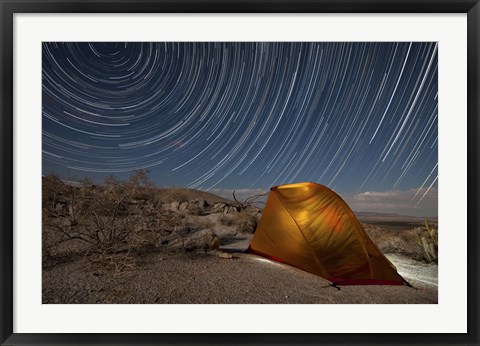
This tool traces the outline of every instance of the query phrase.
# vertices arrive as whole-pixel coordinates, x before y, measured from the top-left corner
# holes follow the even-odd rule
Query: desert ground
[[[415,287],[373,285],[332,287],[327,280],[296,268],[245,252],[251,240],[261,213],[261,208],[226,199],[200,191],[181,189],[160,189],[152,187],[138,179],[127,184],[113,180],[101,186],[96,186],[87,181],[80,186],[71,186],[54,177],[45,177],[43,183],[43,216],[42,241],[43,245],[42,300],[44,304],[286,304],[432,304],[438,303],[438,268],[435,261],[427,260],[420,238],[425,232],[422,219],[362,214],[357,215],[365,230],[380,249],[397,268],[400,274]]]

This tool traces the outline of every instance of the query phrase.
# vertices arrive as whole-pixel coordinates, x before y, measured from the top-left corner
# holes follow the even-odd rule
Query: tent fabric
[[[407,282],[398,274],[393,264],[384,256],[367,235],[352,211],[343,199],[330,189],[320,184],[308,182],[278,186],[271,189],[262,216],[252,240],[248,251],[269,258],[274,259],[299,268],[322,277],[334,283],[343,285],[364,284],[396,284],[401,285]]]

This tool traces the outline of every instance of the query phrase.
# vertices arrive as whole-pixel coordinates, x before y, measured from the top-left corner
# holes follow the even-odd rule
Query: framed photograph
[[[1,190],[1,344],[237,344],[425,344],[478,345],[478,211],[479,1],[248,1],[159,1],[42,1],[2,1],[1,86],[2,123]]]

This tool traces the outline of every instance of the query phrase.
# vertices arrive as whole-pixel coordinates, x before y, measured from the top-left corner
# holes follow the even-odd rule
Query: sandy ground
[[[231,259],[222,258],[216,253],[189,252],[161,253],[137,255],[134,268],[117,273],[107,266],[82,259],[43,270],[43,303],[143,303],[190,304],[195,303],[210,304],[214,303],[231,304],[361,304],[368,303],[417,304],[438,303],[437,265],[425,264],[395,255],[387,256],[397,268],[400,274],[415,287],[415,289],[404,286],[344,286],[339,290],[330,286],[328,281],[293,267],[241,252],[249,245],[250,235],[223,238],[222,251],[233,255]]]

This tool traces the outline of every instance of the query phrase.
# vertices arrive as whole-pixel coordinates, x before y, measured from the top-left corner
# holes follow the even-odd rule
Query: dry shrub
[[[382,253],[387,254],[391,253],[405,256],[418,261],[431,262],[426,256],[424,248],[422,244],[421,236],[425,236],[425,232],[424,228],[420,227],[398,231],[388,230],[380,227],[367,224],[362,224],[363,228]]]
[[[240,232],[247,233],[254,233],[256,229],[258,221],[258,217],[253,215],[248,212],[244,211],[240,211],[240,212],[232,214],[231,218],[232,220],[232,224],[237,226],[237,230]]]
[[[192,205],[194,206],[190,206],[184,211],[187,213],[191,215],[202,215],[204,211],[204,207],[203,209],[200,205]]]
[[[424,255],[424,259],[429,263],[433,262],[438,263],[438,231],[436,225],[430,225],[426,219],[425,221],[425,226],[421,228],[422,232],[417,236],[418,244],[422,247]]]
[[[172,190],[165,191],[161,191],[159,192],[159,196],[158,198],[163,201],[175,201],[179,203],[179,204],[188,202],[189,198],[185,192],[186,191],[180,190],[170,189]]]
[[[42,197],[43,215],[43,258],[44,264],[50,261],[55,257],[73,256],[78,253],[89,254],[98,254],[100,258],[106,259],[113,263],[115,270],[123,270],[131,262],[130,253],[135,249],[145,244],[144,237],[145,230],[155,228],[159,223],[155,216],[156,206],[149,201],[154,195],[154,187],[145,171],[137,171],[127,182],[121,182],[112,176],[106,178],[104,184],[97,186],[87,179],[83,181],[81,187],[68,186],[55,176],[48,176],[43,179],[43,193]]]

